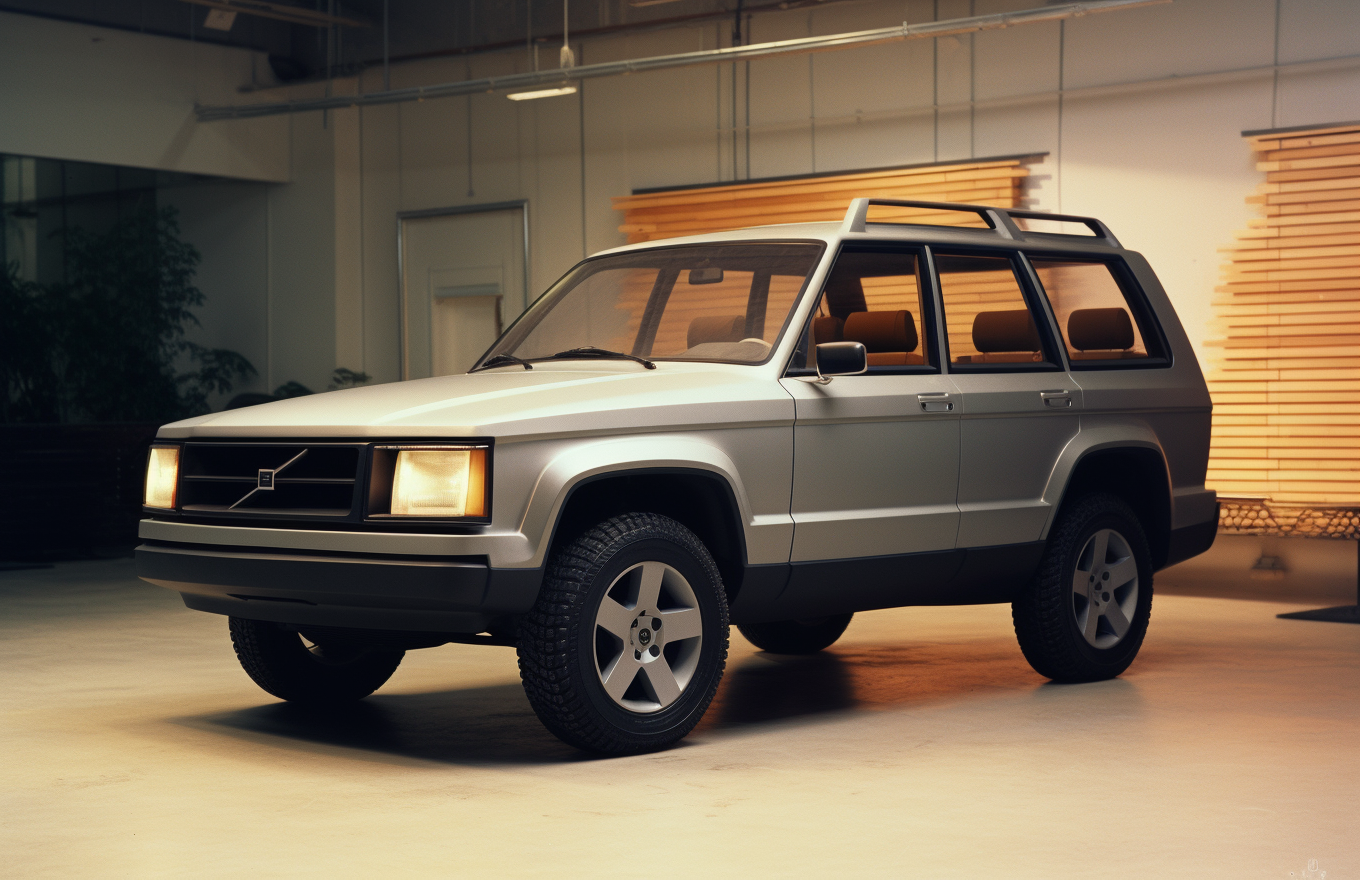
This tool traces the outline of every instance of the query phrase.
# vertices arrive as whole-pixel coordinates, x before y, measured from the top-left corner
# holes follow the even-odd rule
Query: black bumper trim
[[[391,629],[482,633],[493,620],[525,612],[534,605],[543,569],[497,569],[463,558],[450,559],[299,553],[157,542],[140,545],[136,551],[137,574],[150,583],[179,592],[189,608],[242,617],[288,623]]]
[[[1162,567],[1164,568],[1189,559],[1208,551],[1214,543],[1218,529],[1218,506],[1216,505],[1214,519],[1190,526],[1171,530],[1169,534],[1166,560]]]

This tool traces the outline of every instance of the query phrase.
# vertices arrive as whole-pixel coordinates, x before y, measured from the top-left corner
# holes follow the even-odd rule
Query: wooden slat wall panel
[[[1209,484],[1226,496],[1267,497],[1272,504],[1321,509],[1360,506],[1360,126],[1251,138],[1266,180],[1248,200],[1261,211],[1230,247],[1215,301],[1220,357],[1209,378],[1215,405]],[[1251,523],[1225,520],[1225,526],[1245,528]]]
[[[851,200],[861,196],[981,204],[1010,208],[1019,205],[1021,187],[1029,171],[1018,158],[943,166],[931,166],[769,182],[758,182],[643,194],[612,199],[615,209],[625,213],[620,229],[631,243],[758,225],[842,220]],[[975,215],[889,209],[876,210],[872,220],[887,222],[908,220],[949,225],[982,225]],[[1358,198],[1347,194],[1328,202],[1341,207]],[[1305,204],[1322,197],[1308,194]],[[1296,160],[1328,159],[1324,156]],[[1319,257],[1346,256],[1326,254]]]

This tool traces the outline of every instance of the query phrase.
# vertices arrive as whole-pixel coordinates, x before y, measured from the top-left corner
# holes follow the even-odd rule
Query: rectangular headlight
[[[394,516],[415,516],[449,518],[484,517],[487,509],[486,447],[417,447],[397,449],[392,477],[390,514]]]
[[[175,505],[180,447],[176,446],[152,446],[148,460],[144,492],[144,505],[148,507],[168,509],[173,509]]]

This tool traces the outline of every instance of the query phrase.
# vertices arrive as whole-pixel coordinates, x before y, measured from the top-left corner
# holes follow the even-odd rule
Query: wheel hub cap
[[[1072,582],[1072,611],[1076,625],[1087,643],[1099,649],[1111,648],[1121,642],[1129,630],[1137,607],[1139,592],[1139,581],[1137,565],[1128,541],[1115,529],[1101,529],[1091,536],[1078,555]]]
[[[673,704],[684,693],[696,669],[703,640],[701,614],[693,588],[678,571],[665,563],[648,561],[634,565],[617,577],[601,600],[594,627],[594,663],[606,695],[619,707],[641,714],[655,713]]]

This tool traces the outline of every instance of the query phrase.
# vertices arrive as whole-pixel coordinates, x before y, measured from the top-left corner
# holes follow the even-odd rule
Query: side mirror
[[[815,349],[817,373],[823,384],[830,381],[830,377],[860,374],[867,372],[867,350],[861,342],[842,341],[817,344]]]

